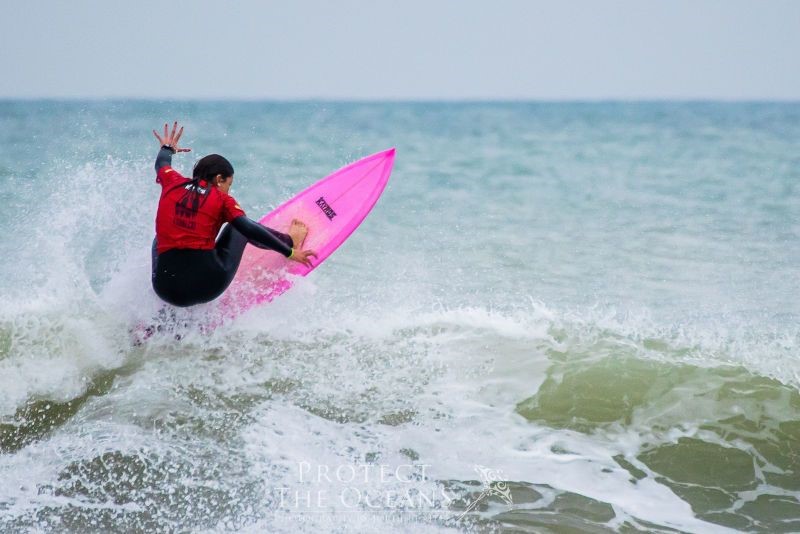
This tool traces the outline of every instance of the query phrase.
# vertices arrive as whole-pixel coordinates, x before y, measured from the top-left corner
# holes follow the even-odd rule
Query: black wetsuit
[[[232,282],[240,263],[245,247],[248,242],[259,248],[274,250],[288,257],[292,254],[293,241],[290,236],[267,228],[245,216],[241,216],[236,218],[220,232],[213,250],[173,248],[157,254],[157,241],[154,240],[152,248],[152,285],[157,295],[167,303],[181,307],[190,306],[211,301],[220,296]],[[171,165],[172,151],[167,148],[161,148],[155,162],[156,173],[163,167]]]

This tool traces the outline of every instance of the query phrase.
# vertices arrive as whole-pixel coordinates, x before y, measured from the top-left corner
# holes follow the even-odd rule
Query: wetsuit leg
[[[218,259],[225,273],[225,277],[224,288],[226,289],[232,281],[239,267],[248,239],[240,232],[229,223],[220,234],[216,242],[215,251]]]

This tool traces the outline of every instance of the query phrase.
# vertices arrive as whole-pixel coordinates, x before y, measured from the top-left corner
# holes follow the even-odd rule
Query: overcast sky
[[[0,43],[0,98],[90,97],[304,99],[800,99],[800,1],[788,0],[616,0],[526,0],[462,1],[450,0],[297,0],[97,1],[91,0],[14,2],[2,0]]]

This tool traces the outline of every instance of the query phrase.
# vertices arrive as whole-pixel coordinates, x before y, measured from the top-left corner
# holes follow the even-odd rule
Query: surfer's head
[[[193,171],[193,178],[197,180],[203,180],[219,187],[223,192],[227,193],[231,186],[234,170],[230,162],[222,156],[217,154],[210,154],[200,159],[195,165]]]

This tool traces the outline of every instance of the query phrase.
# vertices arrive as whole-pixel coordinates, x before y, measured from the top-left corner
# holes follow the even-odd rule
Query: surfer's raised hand
[[[169,131],[167,122],[166,124],[165,122],[163,138],[153,129],[153,133],[158,140],[161,146],[167,146],[173,149],[175,153],[186,152],[190,152],[191,148],[179,148],[178,142],[184,131],[184,127],[180,127],[178,131],[178,124],[175,120],[171,133]]]
[[[313,265],[310,259],[312,257],[317,258],[316,253],[312,250],[293,250],[292,255],[288,259],[296,262],[301,263],[310,268],[314,266]]]

